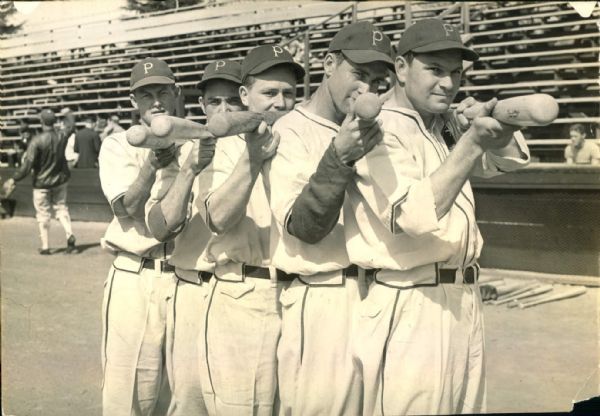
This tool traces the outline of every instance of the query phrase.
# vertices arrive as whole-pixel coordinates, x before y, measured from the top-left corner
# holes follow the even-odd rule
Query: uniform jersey
[[[458,128],[452,120],[436,117],[428,129],[416,111],[403,108],[384,107],[380,115],[383,124],[384,140],[356,163],[357,175],[348,188],[348,203],[345,217],[347,246],[351,261],[366,269],[377,268],[403,271],[438,262],[450,267],[465,267],[474,263],[479,256],[483,242],[475,218],[475,203],[470,183],[466,181],[448,213],[438,220],[430,179],[430,175],[437,170],[450,153],[442,137],[442,129],[445,125],[457,135]],[[500,157],[488,151],[482,157],[472,172],[488,177],[519,168],[528,163],[529,153],[521,132],[516,132],[515,138],[522,152],[528,156],[526,160]],[[429,269],[422,277],[431,277]]]
[[[271,229],[271,253],[273,266],[286,272],[307,275],[343,269],[350,264],[345,247],[342,213],[328,235],[315,244],[308,244],[291,235],[287,229],[290,212],[294,203],[316,170],[324,154],[339,131],[338,125],[301,107],[297,108],[284,116],[274,125],[274,131],[281,135],[277,154],[272,160],[268,175],[269,180],[271,209],[274,217],[274,223]]]
[[[252,190],[250,198],[246,208],[246,214],[237,223],[223,233],[219,234],[214,233],[206,249],[206,260],[221,265],[231,262],[257,266],[266,266],[270,265],[269,256],[269,231],[271,219],[268,201],[265,191],[262,174],[259,174]],[[197,196],[195,206],[210,227],[210,219],[208,213],[212,193],[220,187],[231,175],[239,159],[243,155],[246,145],[242,137],[237,135],[218,139],[212,162],[197,176],[197,186],[193,189]]]
[[[137,178],[150,150],[131,146],[127,141],[125,131],[107,137],[102,144],[99,156],[99,171],[102,189],[105,196],[109,202],[114,216],[104,236],[101,240],[102,247],[112,252],[124,251],[140,256],[161,259],[166,258],[172,248],[172,244],[160,242],[153,237],[147,227],[143,216],[132,218],[126,213],[122,199],[129,188]]]
[[[178,268],[186,270],[212,271],[214,264],[206,260],[205,251],[206,245],[212,235],[205,224],[202,214],[198,212],[198,196],[193,191],[186,219],[181,230],[174,239],[174,246],[169,263]],[[155,182],[152,188],[150,197],[146,205],[146,219],[151,208],[164,197],[174,181],[182,165],[188,156],[193,146],[192,142],[188,142],[179,148],[177,159],[164,168],[158,171]],[[197,187],[198,176],[195,178],[193,188]]]

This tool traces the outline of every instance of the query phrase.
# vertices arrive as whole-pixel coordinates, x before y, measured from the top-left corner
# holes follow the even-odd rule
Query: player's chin
[[[450,103],[446,100],[437,99],[429,102],[428,109],[430,113],[438,114],[442,113],[446,113],[450,108]]]

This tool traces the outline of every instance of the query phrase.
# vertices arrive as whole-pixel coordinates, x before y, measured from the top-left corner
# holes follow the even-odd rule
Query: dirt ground
[[[75,222],[73,226],[81,252],[76,255],[63,254],[65,239],[60,225],[55,221],[51,230],[51,247],[55,247],[53,256],[37,255],[38,239],[36,223],[32,218],[13,218],[0,221],[0,241],[2,360],[2,398],[3,414],[16,416],[37,415],[53,416],[78,415],[101,416],[100,385],[101,374],[100,361],[101,319],[100,314],[103,283],[112,258],[100,249],[99,240],[107,225],[103,223]],[[598,305],[600,289],[588,288],[587,293],[580,297],[522,310],[486,305],[485,314],[487,358],[488,412],[532,412],[569,411],[573,400],[588,378],[593,389],[588,393],[597,395],[598,345]]]

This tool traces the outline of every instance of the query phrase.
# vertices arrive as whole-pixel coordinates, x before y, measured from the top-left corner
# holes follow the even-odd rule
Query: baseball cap
[[[419,21],[407,28],[402,35],[397,47],[397,54],[402,55],[410,51],[417,53],[422,53],[453,49],[458,49],[462,51],[463,59],[470,61],[475,61],[479,59],[479,55],[474,51],[464,46],[459,33],[459,28],[443,21],[439,19],[431,18],[427,18]]]
[[[142,86],[153,84],[175,84],[175,78],[173,73],[165,61],[155,58],[145,58],[135,64],[131,72],[130,85],[130,92]]]
[[[264,45],[252,48],[242,62],[241,67],[242,83],[248,75],[255,75],[261,73],[274,66],[283,64],[290,65],[295,72],[297,80],[301,80],[305,74],[304,68],[296,62],[288,51],[279,45]]]
[[[197,85],[198,89],[202,90],[208,81],[215,79],[222,79],[234,82],[241,85],[241,65],[237,61],[227,60],[218,60],[211,63],[205,68],[201,81]]]
[[[391,57],[392,53],[391,42],[388,36],[378,29],[371,23],[367,21],[361,21],[359,22],[350,24],[341,29],[333,38],[330,42],[328,52],[336,52],[340,51],[349,59],[355,63],[361,64],[379,61],[383,62],[389,66],[393,67],[394,63]]]
[[[52,110],[48,109],[43,109],[45,110],[42,110],[39,117],[42,124],[48,126],[52,125],[56,122],[56,118],[55,114]]]

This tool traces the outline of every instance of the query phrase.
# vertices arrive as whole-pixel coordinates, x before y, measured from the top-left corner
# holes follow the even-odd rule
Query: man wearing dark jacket
[[[74,151],[79,154],[76,166],[78,168],[96,168],[98,165],[98,157],[101,144],[99,133],[92,129],[93,124],[91,119],[87,119],[85,123],[85,127],[77,132],[75,138]]]
[[[26,177],[31,170],[33,181],[33,201],[40,232],[42,246],[39,250],[39,254],[46,255],[50,254],[48,241],[50,222],[53,212],[65,230],[67,241],[67,253],[73,252],[75,248],[75,237],[72,232],[69,212],[66,203],[68,181],[70,177],[70,172],[64,154],[68,138],[73,132],[75,128],[74,115],[70,112],[65,112],[65,128],[58,132],[54,127],[56,117],[53,111],[46,109],[41,112],[40,119],[43,131],[32,139],[27,149],[22,165],[12,178],[6,181],[4,185],[4,191],[8,194],[14,190],[15,183]]]

